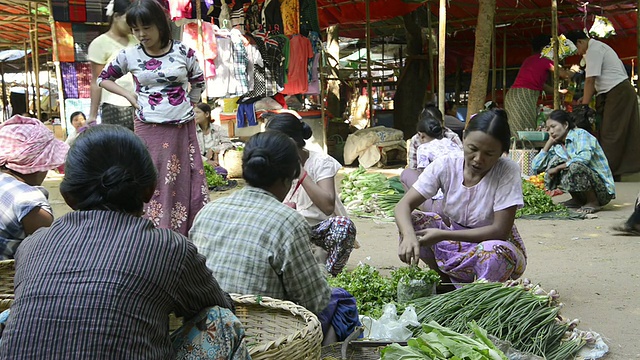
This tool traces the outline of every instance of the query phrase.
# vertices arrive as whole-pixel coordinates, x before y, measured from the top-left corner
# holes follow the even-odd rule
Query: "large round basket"
[[[243,324],[245,328],[247,346],[253,360],[281,359],[286,360],[320,359],[322,336],[321,324],[315,315],[303,307],[287,301],[253,295],[246,295],[230,294],[236,306],[236,315]]]
[[[15,268],[15,264],[14,260],[2,260],[0,263],[0,312],[1,312],[9,308],[13,301],[14,297],[14,284]]]
[[[242,159],[243,151],[233,150],[235,149],[230,149],[225,151],[222,157],[221,164],[227,171],[229,178],[242,178]]]

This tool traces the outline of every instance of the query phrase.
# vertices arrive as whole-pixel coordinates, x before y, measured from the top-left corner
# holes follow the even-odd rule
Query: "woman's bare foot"
[[[603,208],[596,203],[587,203],[581,207],[576,210],[578,212],[584,214],[593,214],[601,210]]]

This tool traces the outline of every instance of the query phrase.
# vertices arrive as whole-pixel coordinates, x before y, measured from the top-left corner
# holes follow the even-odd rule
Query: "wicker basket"
[[[1,312],[9,308],[13,301],[14,297],[14,284],[15,268],[15,264],[14,260],[4,260],[0,262],[0,312]]]
[[[252,295],[246,295],[230,294],[236,305],[236,315],[245,327],[247,347],[253,360],[279,359],[296,360],[310,359],[315,360],[320,359],[322,338],[323,338],[320,322],[315,315],[303,307],[288,301],[284,301],[271,298]]]
[[[230,149],[225,151],[222,157],[221,164],[227,171],[229,178],[242,178],[242,159],[243,151],[233,150],[235,149]]]

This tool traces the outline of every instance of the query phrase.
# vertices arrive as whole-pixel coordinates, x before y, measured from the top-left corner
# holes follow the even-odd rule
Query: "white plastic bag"
[[[412,336],[412,332],[406,326],[418,326],[419,324],[414,306],[408,306],[399,318],[395,304],[386,304],[383,309],[383,315],[377,320],[363,315],[360,320],[365,329],[363,335],[365,339],[371,340],[397,342],[407,341]]]

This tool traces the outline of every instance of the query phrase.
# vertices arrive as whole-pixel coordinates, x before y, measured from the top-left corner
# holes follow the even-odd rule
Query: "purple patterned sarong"
[[[134,124],[135,132],[146,144],[158,172],[158,180],[156,189],[150,202],[145,205],[144,216],[153,222],[156,227],[170,229],[187,236],[189,230],[197,213],[209,200],[209,193],[206,181],[202,159],[197,150],[198,146],[194,121],[182,124],[165,124],[145,123],[136,119]]]
[[[320,247],[328,253],[328,257],[325,265],[328,272],[334,276],[340,273],[348,261],[350,255],[355,245],[356,231],[355,224],[348,217],[340,216],[335,216],[327,219],[312,227],[311,242]]]
[[[496,282],[503,282],[509,279],[516,279],[522,275],[526,267],[526,248],[514,224],[511,236],[508,241],[500,240],[487,240],[480,243],[471,243],[455,241],[442,241],[431,247],[421,247],[420,258],[424,260],[428,258],[435,258],[440,270],[449,276],[457,288],[459,283],[468,283],[478,279],[483,279]],[[416,232],[431,228],[453,231],[466,229],[466,228],[453,222],[449,227],[438,214],[416,211],[412,211],[412,222]]]

